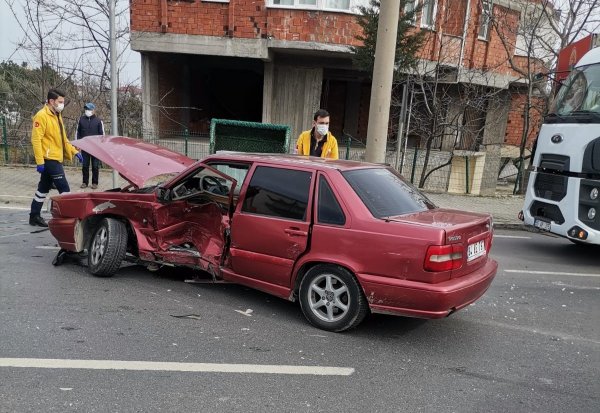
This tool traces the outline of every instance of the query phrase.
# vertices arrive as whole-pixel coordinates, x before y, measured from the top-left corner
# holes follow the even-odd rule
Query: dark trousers
[[[45,168],[44,172],[40,174],[40,179],[38,186],[31,204],[31,210],[30,215],[33,216],[40,215],[44,200],[45,200],[47,195],[53,184],[55,186],[59,193],[70,192],[69,185],[65,175],[62,163],[54,160],[45,160],[44,164]]]
[[[90,162],[91,160],[92,172],[92,184],[98,184],[99,176],[99,160],[93,156],[82,150],[83,159],[82,170],[83,179],[83,183],[88,184],[89,182],[89,172]]]

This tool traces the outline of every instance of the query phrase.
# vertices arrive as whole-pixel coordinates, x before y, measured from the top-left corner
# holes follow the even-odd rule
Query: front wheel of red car
[[[93,275],[101,277],[109,277],[115,274],[119,268],[126,254],[127,242],[127,230],[125,224],[118,220],[110,218],[104,218],[97,227],[90,241],[88,252],[88,269]]]
[[[330,331],[339,332],[356,327],[368,313],[368,304],[356,279],[350,272],[340,266],[327,264],[320,264],[310,269],[303,278],[300,286],[299,299],[303,313],[310,323],[319,328]]]

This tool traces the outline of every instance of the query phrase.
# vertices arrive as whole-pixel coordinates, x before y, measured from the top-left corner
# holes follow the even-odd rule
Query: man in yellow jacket
[[[71,191],[62,165],[65,158],[71,160],[75,155],[81,163],[82,157],[78,150],[68,141],[61,114],[64,107],[65,93],[57,89],[51,89],[47,95],[47,102],[41,110],[37,112],[33,118],[33,124],[31,140],[38,173],[40,173],[40,180],[31,205],[29,224],[35,226],[47,227],[48,225],[40,213],[45,199],[53,184],[60,193]]]
[[[297,141],[296,150],[298,154],[303,155],[317,156],[322,158],[339,159],[337,139],[329,132],[330,115],[325,109],[320,109],[315,112],[311,129],[301,133]]]

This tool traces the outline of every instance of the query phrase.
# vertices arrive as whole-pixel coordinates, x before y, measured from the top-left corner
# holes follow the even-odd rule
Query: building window
[[[404,10],[405,14],[408,14],[413,13],[411,21],[411,24],[416,25],[416,15],[415,11],[417,3],[415,2],[418,0],[407,0],[405,4]]]
[[[422,14],[421,23],[421,27],[433,29],[435,26],[435,21],[437,9],[437,0],[423,0]]]
[[[348,10],[350,7],[350,0],[325,0],[324,4],[325,8],[340,9]]]
[[[298,8],[299,9],[313,9],[333,11],[340,10],[338,11],[356,12],[359,5],[368,6],[369,2],[368,0],[268,0],[267,4],[272,7]]]
[[[481,12],[480,23],[479,27],[478,38],[484,40],[488,40],[489,36],[492,7],[492,0],[482,0],[480,4],[481,4]]]
[[[275,5],[298,7],[307,6],[316,6],[317,4],[317,0],[272,0],[272,4]]]

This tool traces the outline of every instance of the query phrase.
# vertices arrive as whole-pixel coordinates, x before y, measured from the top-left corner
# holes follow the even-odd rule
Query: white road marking
[[[28,207],[14,207],[0,206],[0,209],[15,210],[29,211],[31,209]]]
[[[555,281],[557,282],[552,282],[552,284],[561,287],[565,287],[570,289],[583,290],[600,290],[600,287],[579,286],[577,285],[565,283],[561,281]]]
[[[528,333],[532,333],[550,337],[557,337],[564,341],[573,341],[591,344],[595,346],[600,345],[600,341],[594,339],[578,336],[568,334],[558,331],[545,330],[528,326],[522,326],[491,320],[478,319],[473,323],[481,324],[496,328],[503,328],[516,331]]]
[[[0,236],[0,238],[5,238],[17,236],[27,235],[31,235],[31,232],[27,232],[25,233],[19,233],[7,235],[4,235]]]
[[[518,239],[531,239],[531,237],[527,236],[522,236],[504,235],[494,234],[494,238],[499,238]]]
[[[34,248],[40,249],[55,250],[59,250],[62,248],[55,246],[37,246]]]
[[[33,197],[31,196],[24,196],[5,194],[0,194],[1,197],[5,197],[20,198],[26,198],[30,199]]]
[[[353,374],[356,369],[344,367],[310,366],[276,365],[234,364],[199,363],[159,362],[137,361],[100,360],[52,359],[13,358],[0,358],[0,367],[35,368],[64,369],[118,370],[139,371],[166,371],[189,372],[230,373],[276,374],[299,375],[338,376],[348,376]]]
[[[504,269],[504,272],[511,273],[533,274],[534,275],[547,275],[568,276],[591,277],[600,277],[600,274],[592,273],[581,273],[563,272],[541,271],[519,270]]]

